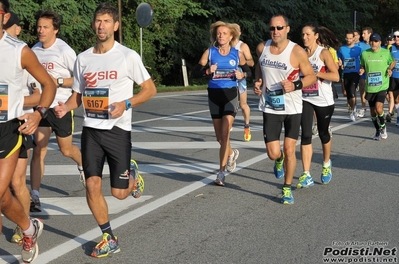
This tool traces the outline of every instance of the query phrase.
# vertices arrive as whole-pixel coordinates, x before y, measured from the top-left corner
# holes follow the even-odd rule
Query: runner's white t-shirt
[[[93,53],[93,47],[79,54],[76,61],[74,69],[74,77],[73,90],[82,95],[82,100],[84,108],[84,119],[83,126],[99,129],[111,129],[115,126],[127,131],[131,131],[131,126],[132,110],[125,111],[121,117],[117,118],[113,118],[108,114],[111,109],[111,104],[115,102],[120,102],[133,97],[133,87],[134,83],[141,84],[145,81],[151,78],[148,72],[145,68],[140,57],[137,52],[126,47],[115,41],[113,48],[104,54],[99,54]]]
[[[41,42],[38,43],[33,46],[32,49],[38,57],[39,61],[51,76],[53,76],[55,79],[60,78],[68,78],[72,77],[73,69],[76,58],[76,54],[74,50],[64,41],[58,38],[51,47],[44,49]],[[70,96],[72,91],[70,87],[58,87],[55,98],[53,102],[50,107],[51,108],[57,105],[59,101],[66,102]]]

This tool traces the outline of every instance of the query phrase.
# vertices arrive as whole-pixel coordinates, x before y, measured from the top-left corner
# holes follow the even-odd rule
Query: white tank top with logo
[[[83,126],[99,129],[111,129],[115,126],[127,131],[131,131],[131,127],[132,109],[126,110],[120,118],[113,118],[108,114],[112,108],[111,103],[120,102],[133,97],[133,87],[134,83],[139,85],[151,78],[148,72],[144,66],[140,57],[137,52],[126,47],[115,41],[113,48],[107,52],[102,54],[93,53],[93,47],[85,51],[78,55],[74,71],[74,81],[72,89],[76,92],[82,95],[82,99],[84,110],[84,119]]]
[[[23,88],[22,90],[23,74],[24,70],[21,65],[21,57],[22,49],[27,45],[24,42],[12,37],[3,30],[3,36],[0,40],[0,58],[1,56],[0,69],[0,124],[16,118],[23,114]]]
[[[298,114],[302,113],[302,90],[297,90],[287,93],[285,93],[281,83],[282,80],[296,81],[300,79],[299,72],[299,68],[294,68],[290,63],[290,59],[292,51],[296,43],[290,41],[285,49],[280,54],[275,55],[270,52],[271,39],[265,42],[265,46],[259,59],[260,68],[261,68],[263,84],[262,85],[262,94],[259,103],[259,110],[268,113],[279,114],[283,115],[290,114]]]
[[[330,81],[319,78],[318,77],[316,83],[312,85],[307,87],[303,87],[302,92],[303,100],[308,102],[314,105],[323,107],[335,104],[334,103],[332,87],[332,82]],[[324,62],[320,58],[320,54],[325,48],[319,45],[311,57],[309,57],[309,61],[316,75],[319,72],[326,72],[327,68]]]

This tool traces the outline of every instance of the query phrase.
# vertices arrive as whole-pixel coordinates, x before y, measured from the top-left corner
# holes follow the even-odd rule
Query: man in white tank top
[[[26,215],[29,215],[30,203],[30,197],[28,188],[26,184],[26,171],[30,155],[30,151],[34,146],[32,135],[26,135],[25,138],[26,142],[26,146],[24,147],[24,151],[21,151],[16,168],[12,177],[11,184],[14,196],[19,200],[23,207]],[[22,86],[24,101],[23,99],[24,113],[30,113],[34,112],[33,106],[34,108],[39,104],[40,98],[40,88],[36,81],[32,85],[28,85],[28,76],[29,74],[25,69],[22,77]],[[10,18],[6,24],[4,24],[4,28],[8,34],[15,38],[17,38],[21,31],[19,19],[16,13],[10,12]],[[10,242],[18,244],[22,243],[23,236],[21,228],[18,226],[14,229],[14,233]]]
[[[42,65],[50,75],[57,86],[57,92],[55,98],[48,111],[46,118],[41,121],[38,129],[35,134],[35,139],[36,147],[34,148],[30,167],[31,193],[32,201],[30,211],[37,212],[41,212],[40,195],[39,191],[44,172],[44,162],[47,152],[48,143],[52,132],[55,133],[58,145],[63,155],[72,159],[77,164],[81,180],[84,184],[84,179],[81,156],[81,152],[77,146],[73,144],[73,112],[68,113],[62,120],[55,116],[53,107],[57,105],[59,101],[65,102],[71,94],[71,88],[73,81],[73,66],[76,58],[76,54],[72,48],[62,40],[57,37],[61,24],[61,17],[56,13],[52,11],[42,11],[39,15],[37,21],[37,31],[39,42],[35,44],[32,48]]]
[[[255,75],[254,92],[260,97],[259,108],[263,113],[263,130],[267,153],[269,158],[275,161],[274,170],[275,177],[279,179],[285,176],[285,180],[282,190],[282,204],[293,204],[294,200],[291,190],[291,186],[296,167],[296,159],[295,152],[296,144],[299,134],[302,109],[302,87],[310,86],[316,82],[316,77],[310,64],[306,53],[303,48],[287,39],[290,28],[287,17],[280,15],[274,15],[270,21],[270,29],[271,39],[258,45],[256,50],[259,60],[255,70]],[[284,152],[281,151],[280,142],[280,136],[283,125],[285,129],[284,146],[283,145]],[[299,72],[303,73],[303,79],[299,79]]]
[[[240,96],[239,101],[240,106],[244,120],[244,141],[250,141],[251,139],[251,135],[249,123],[250,121],[250,108],[247,103],[247,82],[245,78],[241,80],[238,80],[238,87]],[[238,50],[243,53],[244,56],[247,64],[250,68],[254,66],[254,61],[248,45],[242,41],[238,39],[236,42],[231,44]],[[239,25],[238,24],[234,24],[232,25],[236,26],[239,33],[241,36],[241,29]]]
[[[24,70],[26,70],[35,77],[43,87],[43,93],[40,99],[39,104],[44,107],[49,107],[54,98],[56,88],[50,77],[41,66],[35,55],[27,46],[24,42],[12,37],[3,30],[3,25],[7,22],[10,17],[9,11],[10,5],[8,0],[0,0],[0,58],[0,103],[0,198],[0,203],[1,213],[11,221],[21,227],[23,233],[22,248],[21,256],[24,263],[30,263],[35,260],[38,255],[39,251],[37,240],[41,234],[44,226],[41,220],[35,218],[31,218],[25,213],[20,201],[11,194],[9,186],[14,172],[16,168],[18,158],[25,144],[25,140],[23,135],[32,135],[35,131],[46,110],[37,110],[32,113],[23,113],[23,102],[22,98],[23,94],[22,83]],[[0,221],[0,232],[1,230],[1,219]]]

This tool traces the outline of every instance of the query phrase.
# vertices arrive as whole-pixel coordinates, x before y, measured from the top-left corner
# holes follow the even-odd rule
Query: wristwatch
[[[57,78],[57,83],[60,88],[64,83],[64,78]]]
[[[48,108],[43,107],[39,106],[37,107],[36,107],[35,111],[38,111],[40,114],[42,118],[43,119],[44,119],[48,116],[47,115]]]
[[[131,107],[132,109],[132,105],[130,101],[131,100],[126,99],[125,102],[126,111],[127,109],[128,111]]]

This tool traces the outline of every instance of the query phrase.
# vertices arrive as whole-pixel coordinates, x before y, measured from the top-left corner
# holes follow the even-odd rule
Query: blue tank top
[[[392,77],[395,78],[399,78],[399,49],[395,46],[397,45],[392,45],[391,48],[391,52],[392,56],[396,62],[396,64],[394,68],[392,70]]]
[[[235,70],[237,70],[239,65],[239,51],[233,47],[231,47],[230,52],[226,55],[221,55],[216,47],[211,47],[209,50],[209,64],[212,65],[217,64],[217,70],[213,74],[208,84],[208,88],[231,88],[237,86],[237,80],[235,76]]]

